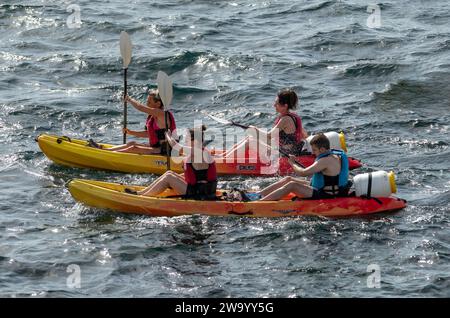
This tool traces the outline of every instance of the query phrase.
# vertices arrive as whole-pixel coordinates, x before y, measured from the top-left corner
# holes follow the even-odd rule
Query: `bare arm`
[[[182,147],[181,144],[178,143],[173,137],[171,132],[170,131],[166,131],[165,135],[166,137],[166,139],[171,147],[173,148],[178,147]]]
[[[290,156],[289,161],[289,162],[293,168],[294,171],[297,175],[305,177],[308,176],[315,174],[315,173],[323,171],[326,167],[326,165],[325,160],[320,160],[315,162],[310,166],[306,168],[302,168],[295,164],[294,160],[295,156]]]
[[[261,134],[268,136],[266,138],[267,141],[274,133],[275,133],[280,130],[285,130],[287,127],[287,120],[291,120],[289,118],[285,117],[283,117],[270,131],[266,132],[263,131],[256,127],[252,126],[251,127],[256,129],[260,135]]]
[[[160,109],[155,108],[151,108],[144,105],[133,99],[128,96],[126,96],[126,100],[135,108],[140,111],[146,113],[155,117],[163,116],[164,115],[164,111]]]
[[[124,133],[135,136],[136,137],[144,138],[148,137],[148,132],[144,130],[145,131],[135,131],[125,128],[127,129],[123,129]]]
[[[308,138],[309,135],[308,134],[306,130],[302,127],[302,136],[304,139]]]
[[[273,127],[270,131],[264,131],[257,127],[252,125],[248,127],[254,129],[255,129],[258,134],[258,135],[262,136],[263,140],[267,140],[275,133],[276,129],[279,129],[279,125],[280,123],[277,124],[277,125]]]
[[[179,155],[184,155],[182,154],[190,153],[191,149],[191,147],[181,145],[177,140],[175,140],[171,132],[170,131],[166,131],[165,135],[166,137],[166,139],[171,147],[179,152]]]

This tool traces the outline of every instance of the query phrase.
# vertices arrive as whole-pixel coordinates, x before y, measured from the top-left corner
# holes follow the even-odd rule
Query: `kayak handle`
[[[64,140],[70,142],[72,142],[70,138],[67,136],[63,136],[59,138],[55,141],[59,144],[62,144],[60,143]]]

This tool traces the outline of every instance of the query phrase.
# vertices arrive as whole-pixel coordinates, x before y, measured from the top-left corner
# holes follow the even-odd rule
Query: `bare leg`
[[[263,201],[276,201],[281,199],[285,196],[292,192],[293,193],[298,196],[304,198],[312,197],[313,192],[313,188],[308,185],[301,183],[293,181],[291,181],[280,188],[270,193],[261,199]]]
[[[126,149],[132,146],[133,146],[138,144],[134,141],[131,141],[127,143],[122,145],[116,146],[109,148],[103,150],[113,151],[116,151]]]
[[[261,196],[265,196],[277,189],[285,185],[290,182],[295,182],[307,185],[309,184],[308,181],[300,179],[295,178],[291,176],[288,176],[272,184],[258,192]]]
[[[166,174],[170,174],[171,175],[175,178],[178,178],[180,181],[185,182],[184,173],[179,174],[173,171],[170,170],[166,172]]]
[[[223,153],[221,156],[225,158],[238,158],[240,154],[247,154],[251,155],[249,147],[252,146],[256,146],[260,149],[254,149],[254,153],[258,158],[262,152],[261,149],[267,149],[270,147],[269,146],[258,138],[255,142],[253,137],[246,137],[246,138],[237,144],[236,144],[230,149]]]
[[[263,197],[277,189],[294,180],[293,179],[291,176],[287,176],[276,182],[270,185],[258,192],[258,194],[259,194]]]
[[[146,146],[137,145],[133,146],[127,150],[118,151],[121,152],[131,153],[140,154],[159,154],[161,153],[161,149],[159,148],[155,148],[147,146]]]
[[[249,137],[245,137],[245,138],[236,144],[235,144],[229,149],[224,151],[226,152],[223,153],[219,155],[222,157],[228,157],[233,156],[237,149],[244,146],[245,146],[245,148],[248,143]]]
[[[183,178],[172,171],[168,171],[157,179],[149,186],[141,191],[137,191],[139,195],[150,196],[156,196],[164,191],[169,188],[173,189],[177,195],[182,195],[186,193],[187,188],[187,184]]]
[[[173,171],[170,170],[165,173],[169,173],[173,175],[173,176],[178,178],[182,180],[182,181],[186,180],[184,178],[184,173],[179,174]]]
[[[116,149],[112,151],[125,153],[144,154],[158,154],[161,152],[160,148],[155,148],[147,146],[137,144],[129,146],[117,149]],[[121,147],[123,146],[119,146],[117,147]],[[112,149],[107,149],[110,150]]]

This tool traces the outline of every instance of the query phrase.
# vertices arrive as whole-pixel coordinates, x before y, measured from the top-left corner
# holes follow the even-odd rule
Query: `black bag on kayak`
[[[182,197],[186,199],[201,200],[216,200],[217,181],[211,181],[213,182],[202,183],[198,183],[194,185],[188,185],[187,189],[186,190],[186,194]]]

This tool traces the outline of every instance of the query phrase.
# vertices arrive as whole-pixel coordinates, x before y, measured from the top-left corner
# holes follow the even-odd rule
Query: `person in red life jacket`
[[[161,154],[165,155],[167,147],[165,137],[166,126],[164,105],[157,91],[153,91],[148,94],[147,105],[144,105],[133,99],[128,96],[124,97],[129,103],[138,110],[148,114],[145,126],[146,130],[140,131],[134,131],[127,128],[123,129],[124,133],[137,137],[148,138],[150,143],[146,144],[142,144],[131,141],[126,144],[106,149],[105,150],[120,152],[143,154]],[[168,125],[167,129],[172,132],[176,130],[176,125],[174,117],[172,113],[168,110]]]
[[[264,132],[254,126],[249,126],[257,131],[259,136],[263,136],[264,138],[259,137],[258,144],[264,147],[269,147],[266,142],[270,139],[273,134],[279,132],[279,149],[287,153],[298,156],[302,150],[304,142],[308,135],[302,124],[301,117],[292,111],[297,108],[298,102],[298,97],[294,90],[286,89],[279,92],[273,106],[278,114],[279,114],[272,129],[268,132]],[[233,157],[238,157],[237,154],[242,153],[242,147],[246,147],[245,153],[248,153],[249,141],[249,136],[246,139],[234,146],[223,154],[223,156],[228,158]]]
[[[144,189],[135,193],[129,189],[124,190],[129,193],[147,196],[155,196],[163,192],[167,189],[172,189],[175,195],[179,195],[187,198],[203,200],[216,198],[217,178],[216,164],[208,150],[203,147],[205,125],[200,128],[189,129],[189,146],[182,146],[175,141],[169,132],[167,138],[172,147],[177,148],[182,147],[182,151],[186,157],[183,159],[184,174],[178,174],[172,171],[168,171],[154,181],[151,185]]]
[[[322,133],[315,136],[310,142],[313,153],[316,157],[316,161],[310,166],[306,168],[301,168],[294,163],[295,156],[289,156],[289,161],[297,175],[304,177],[313,175],[310,183],[305,180],[298,179],[293,177],[286,177],[279,181],[269,186],[258,193],[263,198],[260,200],[267,201],[279,200],[292,192],[300,198],[322,199],[346,196],[351,185],[348,179],[349,175],[349,168],[348,159],[344,151],[330,149],[330,143],[328,138]]]

